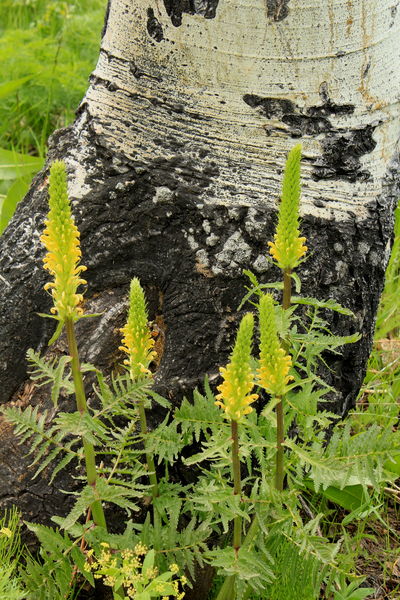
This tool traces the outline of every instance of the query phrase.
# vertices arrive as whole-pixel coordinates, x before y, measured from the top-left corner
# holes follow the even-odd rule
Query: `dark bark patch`
[[[351,104],[345,104],[341,105],[333,103],[329,98],[321,105],[309,107],[306,111],[308,115],[313,116],[322,116],[337,115],[354,114],[355,106]]]
[[[364,155],[373,151],[376,145],[373,137],[374,127],[370,125],[363,128],[349,129],[335,127],[329,117],[353,114],[355,107],[351,104],[339,105],[331,101],[327,92],[326,86],[321,85],[321,104],[304,108],[300,107],[290,100],[284,98],[266,97],[261,97],[254,94],[247,94],[243,96],[244,102],[253,108],[257,109],[260,114],[268,119],[280,121],[288,127],[288,132],[291,137],[314,136],[323,135],[322,144],[322,156],[315,161],[313,176],[315,180],[326,179],[343,179],[353,182],[357,180],[366,180],[370,178],[369,172],[361,168],[360,158]],[[267,128],[269,132],[274,128],[282,129],[273,124]]]
[[[288,16],[289,12],[288,3],[289,5],[289,0],[267,0],[267,14],[269,18],[277,22],[284,20]]]
[[[147,11],[147,30],[150,36],[157,42],[161,42],[164,38],[162,26],[161,24],[155,16],[153,9],[149,7]]]
[[[252,94],[245,94],[243,97],[244,102],[253,108],[258,108],[261,113],[268,118],[273,118],[282,119],[283,116],[288,113],[294,113],[296,110],[296,105],[291,101],[287,99],[268,97],[262,97]]]
[[[365,128],[337,133],[329,133],[322,142],[323,152],[322,156],[315,162],[313,176],[314,180],[329,179],[343,179],[353,182],[357,180],[368,180],[370,176],[369,172],[361,168],[360,158],[364,155],[373,151],[376,145],[373,134],[375,128],[368,124]]]
[[[332,128],[330,121],[326,118],[321,116],[313,116],[297,114],[286,114],[288,115],[283,115],[282,120],[286,125],[289,125],[292,137],[300,137],[303,135],[316,135],[330,131]]]
[[[104,87],[111,92],[115,92],[120,88],[110,81],[110,80],[99,77],[93,74],[91,74],[89,78],[90,83],[94,86],[102,86]]]
[[[192,15],[196,14],[202,16],[207,19],[215,18],[219,0],[164,0],[164,5],[167,13],[170,18],[173,25],[177,27],[182,24],[182,14],[185,13]]]

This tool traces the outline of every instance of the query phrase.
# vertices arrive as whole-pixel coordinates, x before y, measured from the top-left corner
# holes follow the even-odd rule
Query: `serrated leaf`
[[[202,462],[206,460],[214,459],[220,456],[220,452],[225,450],[231,446],[231,435],[222,435],[221,440],[213,440],[213,442],[201,452],[197,453],[186,459],[183,459],[184,464],[188,465],[188,466]]]
[[[171,407],[171,402],[159,394],[157,394],[154,390],[150,389],[147,392],[150,398],[156,402],[159,405],[166,409],[170,409]]]
[[[299,294],[301,290],[301,281],[297,273],[293,272],[291,274],[291,278],[294,280],[295,284],[295,290],[297,294]],[[292,298],[292,303],[293,301],[293,296]]]
[[[292,296],[292,304],[299,304],[311,306],[318,308],[328,309],[341,314],[353,317],[355,317],[354,313],[351,310],[344,307],[333,299],[329,299],[324,301],[311,297],[306,297]]]

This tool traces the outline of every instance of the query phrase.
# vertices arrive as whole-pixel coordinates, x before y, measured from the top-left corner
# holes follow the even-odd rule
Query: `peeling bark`
[[[157,375],[158,388],[173,399],[193,389],[207,373],[213,382],[231,347],[240,316],[236,310],[244,292],[243,268],[252,268],[262,281],[276,280],[279,274],[266,260],[267,242],[273,235],[282,170],[288,149],[299,140],[303,143],[303,229],[312,253],[300,270],[304,294],[335,299],[355,312],[356,320],[331,315],[331,326],[338,335],[362,331],[362,341],[346,348],[342,356],[328,356],[327,380],[333,385],[332,409],[343,415],[354,402],[365,371],[391,241],[393,209],[399,193],[398,162],[400,18],[389,0],[356,0],[345,5],[337,0],[310,5],[306,0],[279,1],[249,0],[245,3],[234,0],[145,0],[110,0],[99,60],[73,126],[55,133],[51,139],[47,166],[38,176],[0,241],[2,264],[0,303],[1,402],[6,402],[22,391],[26,378],[25,351],[30,346],[44,350],[54,324],[36,315],[49,310],[49,298],[42,289],[46,278],[40,263],[44,252],[39,242],[46,208],[46,181],[49,163],[58,157],[66,161],[74,213],[81,235],[84,262],[88,267],[87,310],[104,311],[101,318],[79,322],[83,358],[110,369],[118,359],[118,330],[125,317],[127,290],[131,278],[138,275],[147,292],[152,317],[160,326],[163,352]],[[2,437],[4,453],[13,442],[11,437]],[[1,472],[11,486],[14,474]]]

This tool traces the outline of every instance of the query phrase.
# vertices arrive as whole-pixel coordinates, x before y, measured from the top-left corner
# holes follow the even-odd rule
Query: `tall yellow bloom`
[[[259,385],[265,389],[268,393],[275,397],[282,397],[286,390],[287,385],[292,378],[289,374],[291,366],[291,358],[281,346],[278,337],[274,308],[273,296],[269,294],[266,294],[261,297],[259,307],[260,337],[260,352],[259,367],[257,371]]]
[[[131,282],[129,308],[127,321],[124,327],[120,330],[123,335],[121,350],[127,353],[128,357],[123,363],[128,366],[132,380],[151,374],[148,367],[156,355],[156,352],[151,349],[154,347],[154,340],[148,326],[148,317],[144,293],[138,278],[133,278]]]
[[[297,145],[289,152],[285,168],[282,189],[282,196],[279,207],[278,222],[274,238],[274,242],[268,242],[270,249],[270,253],[276,261],[281,270],[292,271],[297,265],[308,249],[304,244],[307,238],[300,236],[299,227],[299,209],[301,189],[300,178],[301,145]]]
[[[86,270],[85,266],[79,264],[81,256],[79,233],[72,216],[67,191],[67,179],[65,165],[62,161],[55,161],[50,168],[49,189],[49,211],[45,224],[45,229],[40,239],[47,251],[44,261],[44,268],[53,276],[53,281],[49,282],[44,286],[44,290],[51,290],[54,306],[49,310],[62,324],[67,319],[78,320],[82,314],[82,310],[79,305],[83,300],[83,295],[77,292],[77,287],[87,283],[81,276],[81,272]]]
[[[230,357],[230,361],[226,367],[221,367],[220,372],[224,380],[222,384],[217,388],[220,393],[216,396],[216,405],[224,409],[227,417],[233,421],[240,421],[244,415],[252,412],[251,404],[258,398],[258,394],[251,394],[254,384],[250,363],[251,348],[254,323],[254,319],[252,313],[247,313],[241,321],[234,348]]]

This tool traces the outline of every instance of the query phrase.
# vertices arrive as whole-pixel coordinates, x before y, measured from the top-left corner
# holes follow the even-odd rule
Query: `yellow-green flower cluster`
[[[290,355],[281,347],[278,337],[273,298],[271,294],[266,294],[261,297],[259,307],[260,339],[260,352],[259,367],[257,371],[259,385],[265,389],[269,394],[275,397],[282,397],[286,391],[286,387],[292,379],[289,373],[292,364]]]
[[[242,318],[234,347],[228,365],[220,368],[220,372],[224,380],[222,384],[217,388],[220,393],[216,396],[216,405],[221,407],[225,412],[228,419],[235,421],[239,421],[253,410],[250,404],[254,402],[259,396],[251,392],[254,386],[254,381],[250,363],[251,348],[254,323],[253,314],[249,313]]]
[[[11,538],[13,535],[12,531],[7,527],[2,527],[0,530],[0,534],[3,535],[8,536],[6,537]]]
[[[285,168],[282,190],[282,196],[279,208],[278,221],[276,232],[274,236],[274,242],[268,242],[270,249],[270,253],[282,270],[291,271],[298,265],[300,260],[307,251],[307,247],[305,246],[306,238],[300,236],[299,227],[299,209],[301,189],[300,178],[301,145],[296,145],[289,153]]]
[[[127,353],[128,357],[123,363],[129,368],[131,379],[136,380],[144,376],[150,376],[149,366],[151,362],[156,356],[156,352],[151,349],[154,347],[154,340],[148,326],[148,317],[144,292],[137,277],[131,280],[128,318],[124,327],[120,330],[123,335],[121,350]]]
[[[50,311],[61,323],[68,319],[77,320],[82,314],[82,309],[79,305],[83,300],[82,294],[76,292],[78,287],[87,283],[81,276],[81,272],[86,270],[85,266],[79,264],[81,256],[79,233],[72,216],[67,191],[67,181],[65,165],[62,161],[55,161],[50,168],[49,189],[49,211],[45,224],[45,229],[40,239],[46,248],[47,253],[44,259],[44,268],[49,271],[54,280],[45,285],[45,290],[51,290],[54,304]]]
[[[86,552],[87,558],[84,569],[93,573],[94,579],[102,579],[105,584],[113,588],[123,588],[125,592],[124,598],[133,600],[142,596],[167,599],[172,597],[178,600],[183,600],[185,593],[179,589],[186,584],[187,580],[185,576],[173,579],[179,572],[179,567],[175,564],[170,565],[169,571],[160,575],[158,569],[154,565],[154,550],[148,551],[147,547],[140,543],[133,548],[119,551],[111,551],[109,544],[103,541],[99,557],[94,557],[93,549]]]

